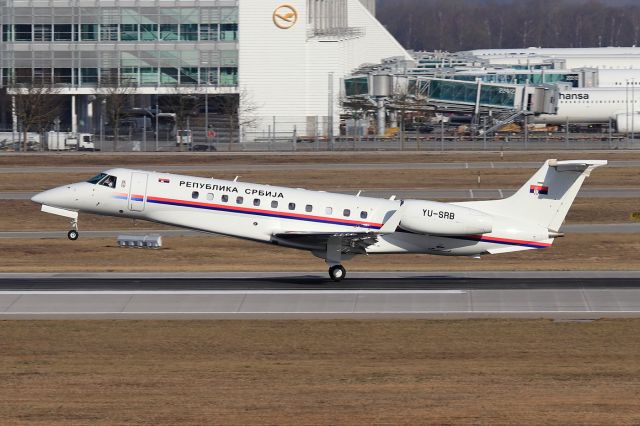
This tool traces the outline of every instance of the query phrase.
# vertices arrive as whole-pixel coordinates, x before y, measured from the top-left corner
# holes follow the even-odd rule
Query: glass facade
[[[443,80],[431,80],[429,84],[428,93],[428,97],[433,100],[447,102],[465,103],[471,105],[475,105],[477,96],[477,84]],[[503,87],[482,85],[480,92],[480,103],[486,106],[493,106],[512,109],[515,108],[515,89]]]
[[[355,96],[368,95],[369,91],[368,76],[362,76],[358,77],[349,78],[345,79],[344,83],[345,87],[345,92],[346,96]]]
[[[466,74],[454,74],[451,78],[455,80],[464,81],[474,81],[479,78],[484,82],[490,83],[507,84],[518,84],[522,85],[527,84],[535,85],[561,83],[565,83],[570,84],[574,87],[579,87],[580,81],[580,75],[576,73],[545,71],[543,72],[524,72],[502,73]]]
[[[126,6],[114,7],[118,3],[96,0],[48,0],[36,2],[25,0],[0,0],[0,31],[2,39],[0,46],[0,83],[4,86],[39,81],[77,88],[120,85],[143,86],[175,86],[179,85],[238,86],[238,0],[163,1],[160,8],[157,1],[141,0],[126,1]]]

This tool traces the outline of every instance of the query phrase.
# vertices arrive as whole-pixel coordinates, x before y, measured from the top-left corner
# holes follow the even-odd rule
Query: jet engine
[[[619,133],[640,132],[640,116],[631,114],[622,113],[617,115],[615,119],[616,121],[616,128]]]
[[[403,229],[413,232],[422,234],[439,235],[457,235],[480,234],[491,233],[493,228],[491,216],[477,210],[451,204],[428,201],[412,200],[408,200],[403,203],[401,220],[399,226]]]

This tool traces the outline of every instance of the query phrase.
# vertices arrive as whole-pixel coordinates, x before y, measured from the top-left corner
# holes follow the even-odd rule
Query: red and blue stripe
[[[128,194],[124,193],[116,193],[111,197],[113,198],[123,200],[127,200],[128,198]]]
[[[274,218],[296,220],[317,223],[365,228],[370,229],[380,229],[383,224],[318,216],[285,212],[273,211],[235,206],[215,204],[149,196],[147,198],[148,203],[200,209],[223,212],[234,213]]]

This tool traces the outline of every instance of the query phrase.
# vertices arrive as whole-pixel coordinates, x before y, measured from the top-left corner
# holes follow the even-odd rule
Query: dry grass
[[[164,237],[165,248],[157,250],[118,248],[114,238],[85,238],[72,242],[65,238],[37,240],[0,239],[0,251],[6,254],[0,267],[0,272],[148,272],[235,271],[325,271],[324,262],[303,251],[299,251],[223,237]],[[407,254],[359,256],[344,264],[350,271],[407,271],[510,270],[640,270],[640,239],[622,234],[573,234],[558,240],[552,248],[491,256],[484,256],[480,261],[467,258]]]
[[[0,322],[0,391],[2,423],[19,425],[120,424],[178,425],[225,424],[234,425],[265,424],[301,425],[370,424],[625,425],[640,424],[640,320],[606,320],[589,323],[555,323],[548,321],[497,320],[413,321],[300,321],[278,322],[233,321],[86,321]]]

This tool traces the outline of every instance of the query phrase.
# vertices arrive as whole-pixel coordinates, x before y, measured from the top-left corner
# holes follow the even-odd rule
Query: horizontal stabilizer
[[[580,172],[587,171],[584,177],[589,177],[591,170],[601,166],[605,166],[608,162],[605,160],[571,160],[565,161],[549,160],[549,167],[555,168],[559,172],[567,172],[571,171],[576,172]]]

